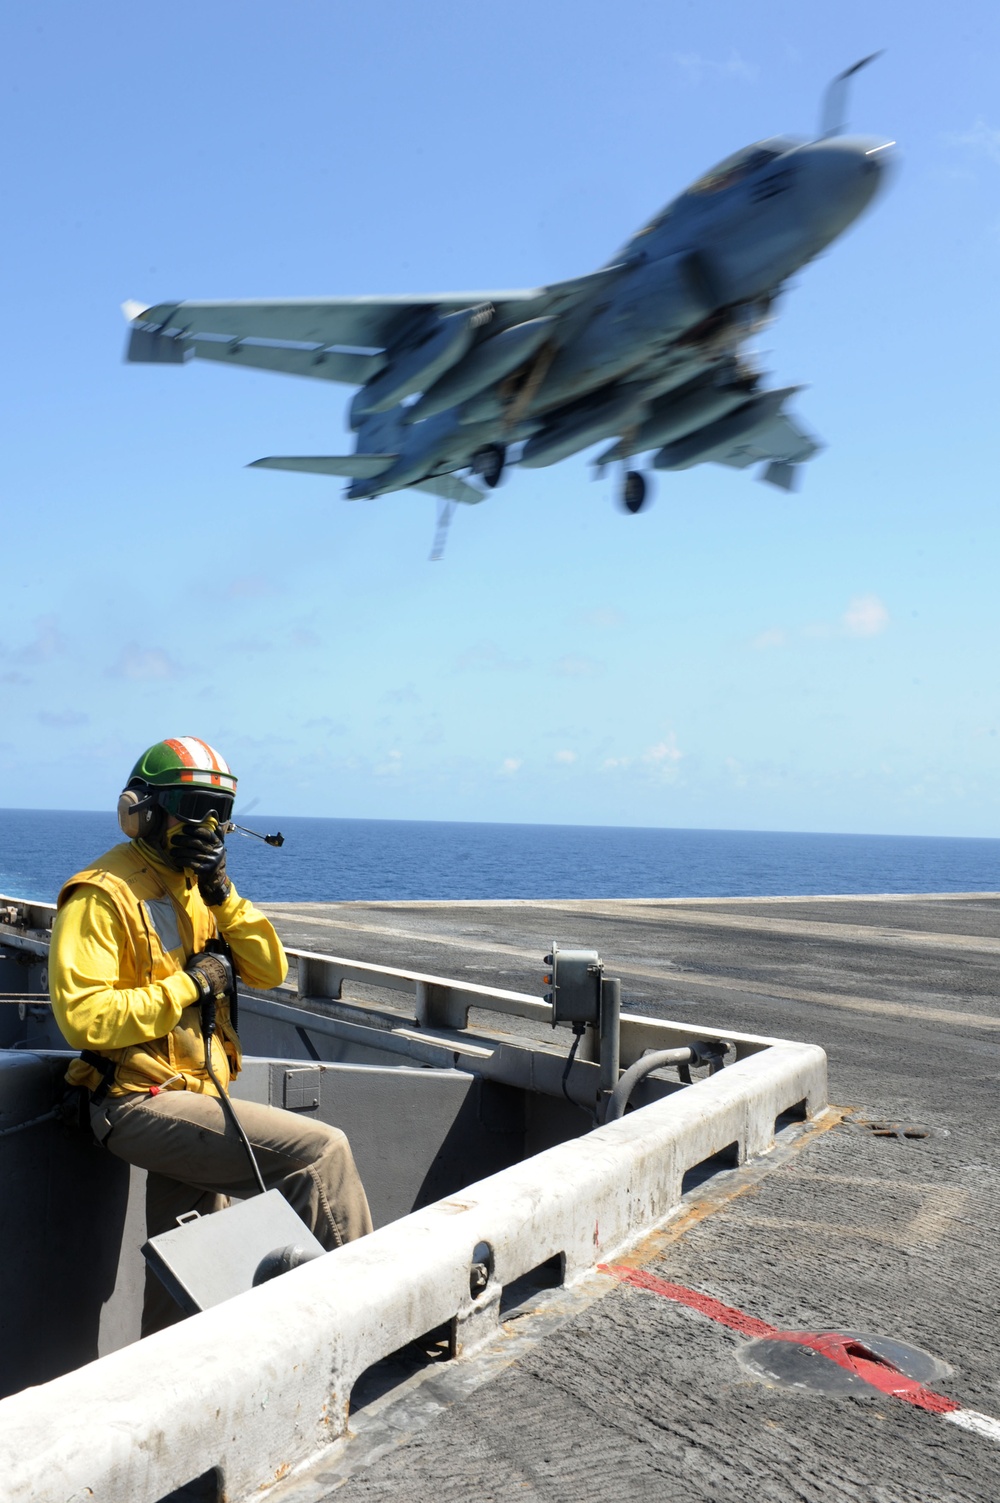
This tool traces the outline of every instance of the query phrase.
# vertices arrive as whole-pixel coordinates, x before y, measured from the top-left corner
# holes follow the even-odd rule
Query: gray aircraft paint
[[[786,488],[794,479],[793,468],[821,447],[782,407],[793,389],[767,394],[746,350],[789,277],[828,247],[867,208],[884,182],[894,143],[879,138],[828,133],[813,142],[778,136],[746,148],[707,173],[667,205],[599,271],[541,289],[434,295],[125,305],[132,328],[128,359],[182,364],[189,356],[362,384],[350,407],[357,442],[354,456],[270,456],[254,466],[345,475],[352,500],[414,485],[454,499],[479,500],[483,491],[453,478],[459,470],[481,471],[479,456],[488,451],[502,461],[508,446],[525,441],[521,464],[546,466],[603,438],[618,437],[597,463],[606,464],[657,448],[654,467],[675,469],[710,460],[742,467],[762,461],[761,477]]]

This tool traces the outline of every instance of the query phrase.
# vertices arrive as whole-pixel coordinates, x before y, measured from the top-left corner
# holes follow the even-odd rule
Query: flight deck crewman
[[[118,802],[119,823],[128,838],[68,880],[59,895],[49,958],[49,979],[53,1010],[65,1039],[83,1054],[70,1065],[67,1080],[91,1091],[90,1117],[96,1136],[118,1157],[147,1171],[146,1216],[148,1237],[169,1229],[184,1212],[222,1210],[230,1193],[245,1198],[258,1189],[244,1148],[219,1099],[212,1073],[224,1090],[241,1067],[240,1045],[228,999],[226,945],[238,979],[249,988],[272,989],[285,979],[288,962],[271,922],[236,891],[228,877],[222,832],[231,814],[237,782],[223,758],[197,737],[161,741],[141,755]],[[337,1129],[277,1108],[239,1100],[232,1104],[248,1137],[267,1188],[278,1188],[328,1251],[371,1231],[369,1208],[345,1134]],[[157,1277],[147,1269],[142,1335],[181,1319],[181,1312]],[[201,1003],[217,996],[217,1024],[206,1069]]]

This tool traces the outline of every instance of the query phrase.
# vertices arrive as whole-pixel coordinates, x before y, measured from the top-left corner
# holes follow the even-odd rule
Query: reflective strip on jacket
[[[209,909],[191,875],[173,871],[156,858],[148,846],[136,841],[117,845],[66,883],[59,894],[49,957],[49,985],[54,1015],[69,1045],[101,1054],[117,1063],[110,1094],[143,1093],[180,1075],[170,1087],[216,1094],[205,1068],[198,985],[183,967],[217,933],[229,944],[241,982],[265,990],[281,984],[288,971],[283,948],[270,922],[233,888],[225,902]],[[212,1065],[224,1087],[241,1067],[240,1047],[227,1002],[218,1006],[216,1035],[212,1042]],[[100,1073],[78,1059],[68,1068],[67,1081],[96,1089]]]

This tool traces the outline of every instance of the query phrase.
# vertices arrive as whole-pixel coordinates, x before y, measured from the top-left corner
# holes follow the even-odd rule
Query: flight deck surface
[[[679,1214],[614,1270],[568,1290],[541,1291],[511,1313],[496,1341],[468,1360],[415,1367],[407,1381],[358,1407],[347,1438],[320,1465],[276,1490],[275,1503],[365,1500],[645,1499],[977,1503],[1000,1497],[1000,1429],[969,1430],[929,1407],[867,1387],[839,1397],[762,1382],[743,1362],[758,1321],[781,1331],[871,1333],[919,1347],[945,1365],[926,1389],[969,1410],[1000,1419],[1000,1173],[996,1085],[1000,1056],[998,893],[920,897],[660,901],[266,904],[287,944],[524,991],[541,992],[541,958],[552,942],[599,948],[610,973],[621,975],[626,1009],[818,1043],[828,1050],[833,1111],[814,1123],[788,1128],[774,1157],[725,1171],[695,1189]],[[619,1276],[635,1268],[654,1276],[641,1288]]]

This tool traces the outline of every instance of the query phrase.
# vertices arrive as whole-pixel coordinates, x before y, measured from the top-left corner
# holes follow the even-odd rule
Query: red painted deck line
[[[778,1328],[700,1292],[664,1280],[643,1271],[614,1265],[599,1265],[599,1271],[610,1274],[621,1281],[688,1306],[712,1320],[750,1338],[777,1338],[782,1334]]]
[[[859,1341],[836,1333],[787,1332],[697,1291],[659,1278],[643,1271],[616,1265],[599,1265],[601,1271],[643,1290],[685,1305],[717,1323],[752,1339],[768,1339],[800,1344],[816,1351],[858,1377],[877,1390],[928,1412],[945,1415],[960,1410],[964,1407],[954,1400],[931,1390],[903,1373],[890,1362],[880,1357]]]

